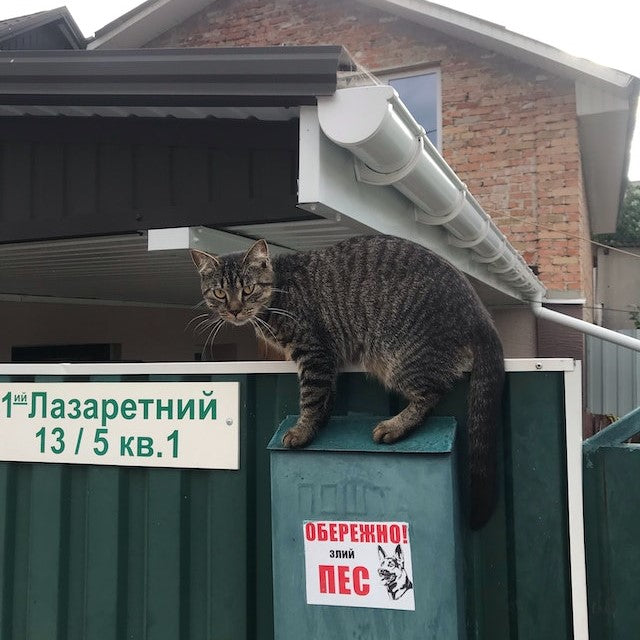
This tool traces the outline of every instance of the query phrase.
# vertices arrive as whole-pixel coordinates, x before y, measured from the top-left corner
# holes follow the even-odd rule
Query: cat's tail
[[[473,529],[480,529],[491,516],[496,500],[497,435],[501,417],[502,393],[504,377],[504,363],[502,345],[495,329],[490,322],[481,330],[474,348],[474,361],[471,373],[468,406],[468,433],[470,524]]]

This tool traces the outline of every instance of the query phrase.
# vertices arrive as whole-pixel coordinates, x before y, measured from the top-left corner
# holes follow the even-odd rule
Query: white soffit
[[[585,187],[589,208],[592,234],[611,233],[615,231],[622,193],[621,184],[627,168],[627,158],[634,121],[633,109],[635,105],[629,97],[616,95],[597,87],[581,82],[576,82],[576,106],[579,128],[582,163]]]
[[[376,230],[371,227],[355,223],[350,219],[345,219],[344,224],[334,219],[306,220],[266,224],[244,225],[229,227],[229,231],[257,239],[264,239],[270,244],[285,246],[297,251],[303,251],[317,249],[331,245],[355,235],[364,234],[362,235],[376,234]]]
[[[193,306],[200,298],[199,280],[187,251],[166,251],[148,252],[146,233],[106,236],[0,245],[0,295],[5,299],[31,298],[116,301],[134,303]]]

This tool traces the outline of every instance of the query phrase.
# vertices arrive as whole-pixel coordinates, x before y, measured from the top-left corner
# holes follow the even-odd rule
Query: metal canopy
[[[319,247],[359,233],[399,232],[374,215],[353,216],[352,205],[361,208],[369,195],[388,202],[391,189],[350,184],[348,193],[358,201],[323,210],[321,197],[308,199],[309,165],[319,161],[317,142],[307,140],[300,157],[299,200],[303,210],[291,215],[274,214],[272,206],[295,201],[291,149],[252,139],[245,156],[205,157],[195,149],[186,154],[180,148],[187,143],[183,135],[167,144],[164,155],[147,140],[115,155],[113,138],[89,154],[85,137],[67,149],[68,137],[50,140],[50,124],[108,121],[99,115],[142,116],[163,116],[162,139],[177,117],[204,118],[223,109],[245,116],[279,120],[313,109],[319,97],[336,94],[339,72],[353,66],[342,46],[227,49],[108,51],[17,52],[13,55],[0,53],[0,113],[26,117],[6,118],[5,123],[31,123],[29,137],[15,141],[27,160],[18,182],[18,197],[26,184],[41,189],[27,201],[30,222],[38,221],[48,232],[15,237],[20,240],[82,236],[197,224],[223,228],[247,237],[261,237],[289,249],[300,250]],[[0,246],[0,293],[11,296],[38,296],[159,304],[192,305],[200,294],[186,251],[147,253],[145,237],[129,235]],[[467,256],[457,265],[478,281],[484,298],[508,299],[512,288],[497,286],[499,278],[485,278]],[[211,121],[219,148],[236,150],[237,139]],[[194,166],[200,173],[200,191],[181,189],[175,174],[189,177]],[[353,166],[343,158],[318,180],[321,185],[341,170],[353,180]],[[238,202],[215,199],[219,191],[246,194],[250,201],[236,216]],[[144,119],[118,118],[117,130],[139,129]],[[76,175],[90,189],[78,199],[69,187]],[[90,211],[96,214],[102,227],[78,228]],[[439,244],[434,249],[447,257],[456,248]],[[119,195],[123,201],[103,207],[111,192]],[[198,220],[178,220],[185,210],[195,214]],[[76,230],[60,234],[60,225],[74,223]],[[411,238],[427,246],[423,231]],[[127,218],[129,224],[113,225],[118,216]],[[52,211],[43,203],[57,203],[59,211]],[[115,167],[122,175],[105,175]],[[47,126],[44,138],[35,130]],[[12,203],[9,211],[14,217],[18,210]],[[142,201],[150,205],[143,211],[139,208]],[[11,124],[6,139],[12,143]],[[409,201],[398,204],[404,212]],[[194,206],[194,199],[202,204],[201,210]],[[303,139],[309,138],[304,124]]]

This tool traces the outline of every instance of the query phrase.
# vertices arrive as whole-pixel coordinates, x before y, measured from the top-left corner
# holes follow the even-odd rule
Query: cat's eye
[[[255,289],[255,285],[248,285],[243,287],[243,293],[246,295],[250,295]]]
[[[212,290],[215,297],[221,300],[225,298],[226,296],[225,291],[220,288],[216,288]]]

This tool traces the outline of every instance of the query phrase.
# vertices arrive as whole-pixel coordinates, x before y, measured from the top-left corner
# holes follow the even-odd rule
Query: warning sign
[[[415,610],[413,577],[408,523],[400,522],[305,521],[303,525],[305,555],[307,603],[317,605],[349,606],[409,610]]]

